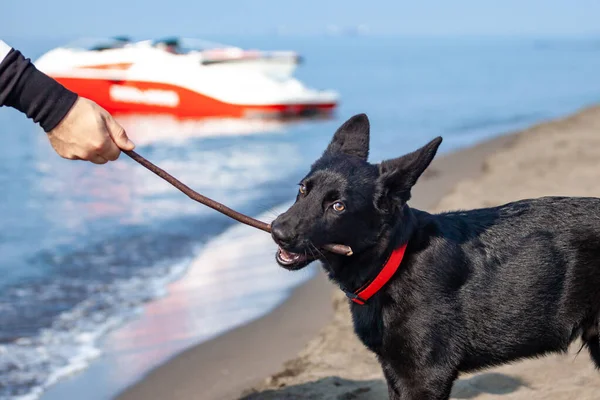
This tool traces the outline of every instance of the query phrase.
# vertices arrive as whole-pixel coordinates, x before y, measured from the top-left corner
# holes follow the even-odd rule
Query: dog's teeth
[[[290,252],[287,251],[281,248],[279,248],[278,253],[278,258],[283,264],[290,265],[301,262],[305,261],[307,258],[306,256],[301,254]]]

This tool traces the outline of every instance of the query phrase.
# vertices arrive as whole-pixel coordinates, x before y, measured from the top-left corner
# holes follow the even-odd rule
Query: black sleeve
[[[19,51],[12,49],[0,64],[0,106],[10,106],[24,113],[40,125],[47,133],[59,124],[69,111],[77,99],[77,94],[69,90],[53,79],[36,69],[32,62],[24,57]]]

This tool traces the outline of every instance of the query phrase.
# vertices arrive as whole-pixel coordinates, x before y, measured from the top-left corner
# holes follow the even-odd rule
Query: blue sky
[[[413,35],[587,35],[600,33],[600,0],[415,0],[411,1],[395,0],[253,0],[249,1],[241,0],[149,0],[139,1],[117,0],[4,0],[0,17],[0,37],[25,37],[100,36],[126,33],[133,36],[146,36],[177,35],[196,36],[208,34],[257,34],[273,31],[277,26],[293,33],[320,33],[329,25],[351,26],[361,24],[369,25],[371,33]]]

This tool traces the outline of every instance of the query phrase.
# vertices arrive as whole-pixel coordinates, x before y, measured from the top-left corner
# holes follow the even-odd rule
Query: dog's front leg
[[[448,400],[451,393],[453,383],[458,375],[457,371],[449,368],[437,365],[416,371],[407,371],[395,368],[391,363],[383,361],[382,364],[383,370],[388,386],[389,400]]]

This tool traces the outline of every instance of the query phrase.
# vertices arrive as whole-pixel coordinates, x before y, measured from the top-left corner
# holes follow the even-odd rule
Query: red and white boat
[[[275,52],[255,51],[203,41],[187,39],[150,40],[133,42],[125,38],[114,38],[106,40],[81,42],[51,50],[35,61],[36,67],[79,94],[93,100],[112,113],[142,113],[157,114],[166,113],[181,117],[200,117],[305,116],[332,112],[338,101],[338,95],[332,91],[322,91],[309,88],[292,76],[301,59],[295,52]]]

